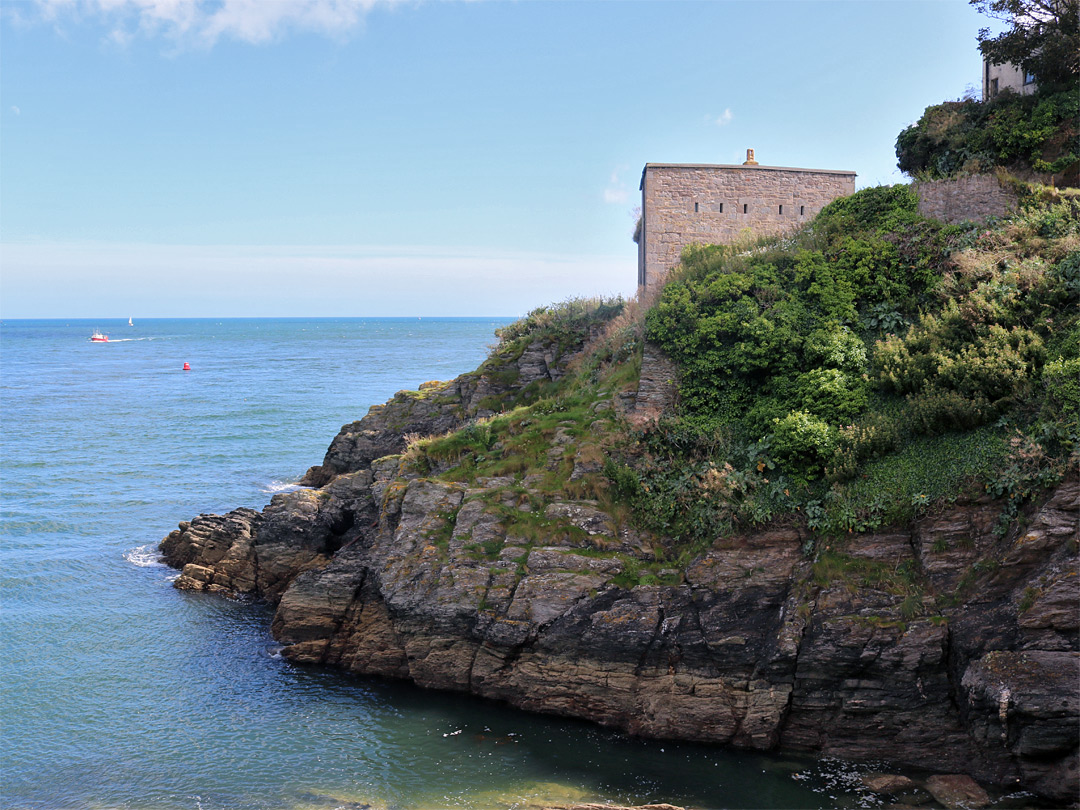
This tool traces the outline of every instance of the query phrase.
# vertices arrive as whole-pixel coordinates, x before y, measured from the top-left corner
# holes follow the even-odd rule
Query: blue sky
[[[856,170],[858,187],[905,181],[895,168],[894,137],[930,104],[957,97],[980,82],[976,32],[989,22],[962,0],[619,2],[308,0],[6,0],[0,8],[0,313],[1,317],[515,315],[574,295],[634,294],[637,256],[630,237],[641,169],[646,162],[740,163],[751,146],[762,164]]]

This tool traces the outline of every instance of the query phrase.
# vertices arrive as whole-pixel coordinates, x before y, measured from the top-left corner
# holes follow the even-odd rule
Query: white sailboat
[[[133,326],[132,318],[129,315],[128,324],[129,326]]]

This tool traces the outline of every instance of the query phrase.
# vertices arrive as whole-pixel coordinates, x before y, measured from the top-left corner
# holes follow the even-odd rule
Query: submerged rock
[[[911,790],[916,787],[916,783],[908,777],[897,774],[868,774],[861,777],[862,784],[868,789],[876,793],[891,795]]]
[[[950,810],[974,810],[987,807],[990,803],[990,798],[986,791],[981,787],[969,776],[962,774],[933,775],[927,780],[926,787],[935,800]]]

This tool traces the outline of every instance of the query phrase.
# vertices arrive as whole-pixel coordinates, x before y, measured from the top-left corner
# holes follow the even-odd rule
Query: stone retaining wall
[[[914,188],[919,198],[919,214],[949,223],[957,223],[967,221],[982,221],[992,216],[1002,216],[1014,210],[1018,204],[1018,197],[1012,190],[1002,186],[995,175],[984,174],[936,181],[916,182]]]

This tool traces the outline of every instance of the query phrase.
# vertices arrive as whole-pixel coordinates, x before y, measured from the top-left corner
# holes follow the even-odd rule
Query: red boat
[[[95,330],[89,340],[93,342],[108,342],[109,340],[108,336],[104,334],[99,331]]]

